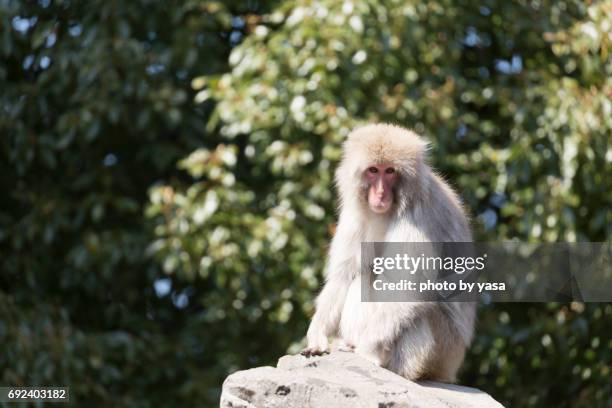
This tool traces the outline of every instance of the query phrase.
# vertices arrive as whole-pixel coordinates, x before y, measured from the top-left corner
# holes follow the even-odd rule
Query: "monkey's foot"
[[[300,354],[307,357],[316,356],[320,356],[325,354],[329,354],[331,352],[327,349],[321,349],[313,347],[303,349]]]
[[[373,351],[363,348],[355,348],[355,353],[360,355],[366,359],[367,360],[378,366],[382,366],[382,361],[379,355]]]
[[[337,342],[336,348],[338,351],[345,352],[353,352],[355,351],[355,347],[354,345],[343,340],[341,340]]]

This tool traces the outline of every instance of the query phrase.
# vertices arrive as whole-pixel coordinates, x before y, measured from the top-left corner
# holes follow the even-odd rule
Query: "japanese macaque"
[[[340,212],[338,225],[332,242],[326,267],[326,283],[316,302],[316,311],[307,333],[307,348],[301,352],[307,356],[324,354],[330,352],[330,336],[336,336],[341,350],[352,351],[410,380],[432,380],[453,382],[472,338],[475,320],[475,304],[466,302],[361,302],[361,265],[360,248],[362,242],[472,242],[468,219],[456,194],[426,163],[427,142],[411,131],[390,124],[373,124],[358,128],[349,135],[343,147],[343,157],[336,174],[336,182],[340,197]]]

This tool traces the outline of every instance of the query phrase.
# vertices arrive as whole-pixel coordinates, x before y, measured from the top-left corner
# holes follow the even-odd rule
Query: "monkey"
[[[330,336],[336,336],[340,350],[351,351],[410,380],[431,380],[455,383],[457,373],[473,335],[476,315],[474,302],[362,302],[360,279],[360,242],[472,242],[472,235],[467,215],[456,193],[427,163],[426,156],[429,146],[426,140],[412,131],[393,124],[378,123],[358,127],[351,132],[343,144],[342,158],[335,174],[335,182],[339,195],[339,220],[330,247],[325,268],[325,283],[315,302],[315,312],[307,332],[307,347],[300,353],[306,357],[330,353]]]

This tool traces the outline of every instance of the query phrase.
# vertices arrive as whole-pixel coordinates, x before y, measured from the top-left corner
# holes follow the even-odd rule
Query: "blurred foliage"
[[[153,233],[143,214],[150,186],[157,181],[182,178],[175,162],[202,144],[201,139],[211,137],[203,129],[213,104],[193,104],[192,77],[226,71],[229,51],[246,31],[234,25],[233,16],[257,11],[258,4],[189,1],[175,5],[147,0],[124,2],[37,1],[0,1],[0,184],[4,193],[0,200],[0,248],[2,262],[0,280],[0,384],[25,386],[63,384],[71,387],[73,401],[79,405],[96,402],[100,405],[152,406],[216,400],[219,378],[225,374],[225,366],[205,352],[209,344],[200,340],[206,326],[170,301],[157,296],[153,285],[162,270],[145,254]]]
[[[119,405],[216,404],[222,379],[232,370],[273,363],[280,354],[299,349],[322,277],[326,247],[335,227],[335,193],[330,189],[341,142],[353,125],[370,121],[388,121],[410,126],[433,141],[431,162],[456,186],[472,212],[478,240],[603,241],[612,237],[612,58],[612,4],[608,1],[372,1],[204,2],[69,2],[61,1],[17,2],[0,0],[0,182],[5,192],[0,205],[0,247],[3,263],[0,278],[0,382],[5,385],[68,385],[75,401]],[[478,335],[466,361],[461,382],[481,388],[509,406],[612,406],[612,304],[494,304],[481,307]]]

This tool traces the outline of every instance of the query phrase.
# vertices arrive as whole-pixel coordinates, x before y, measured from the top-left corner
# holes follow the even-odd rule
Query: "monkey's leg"
[[[386,367],[390,370],[410,380],[426,379],[430,377],[431,363],[435,358],[436,346],[436,340],[428,321],[425,319],[418,319],[415,324],[410,326],[403,330],[392,346],[390,352],[390,357]]]
[[[374,364],[381,367],[384,365],[384,361],[378,350],[370,348],[360,347],[357,346],[355,349],[355,353],[358,354]]]
[[[385,367],[387,364],[390,357],[390,344],[386,341],[385,337],[380,336],[380,328],[370,328],[362,332],[355,345],[354,352],[356,353],[378,366]]]

